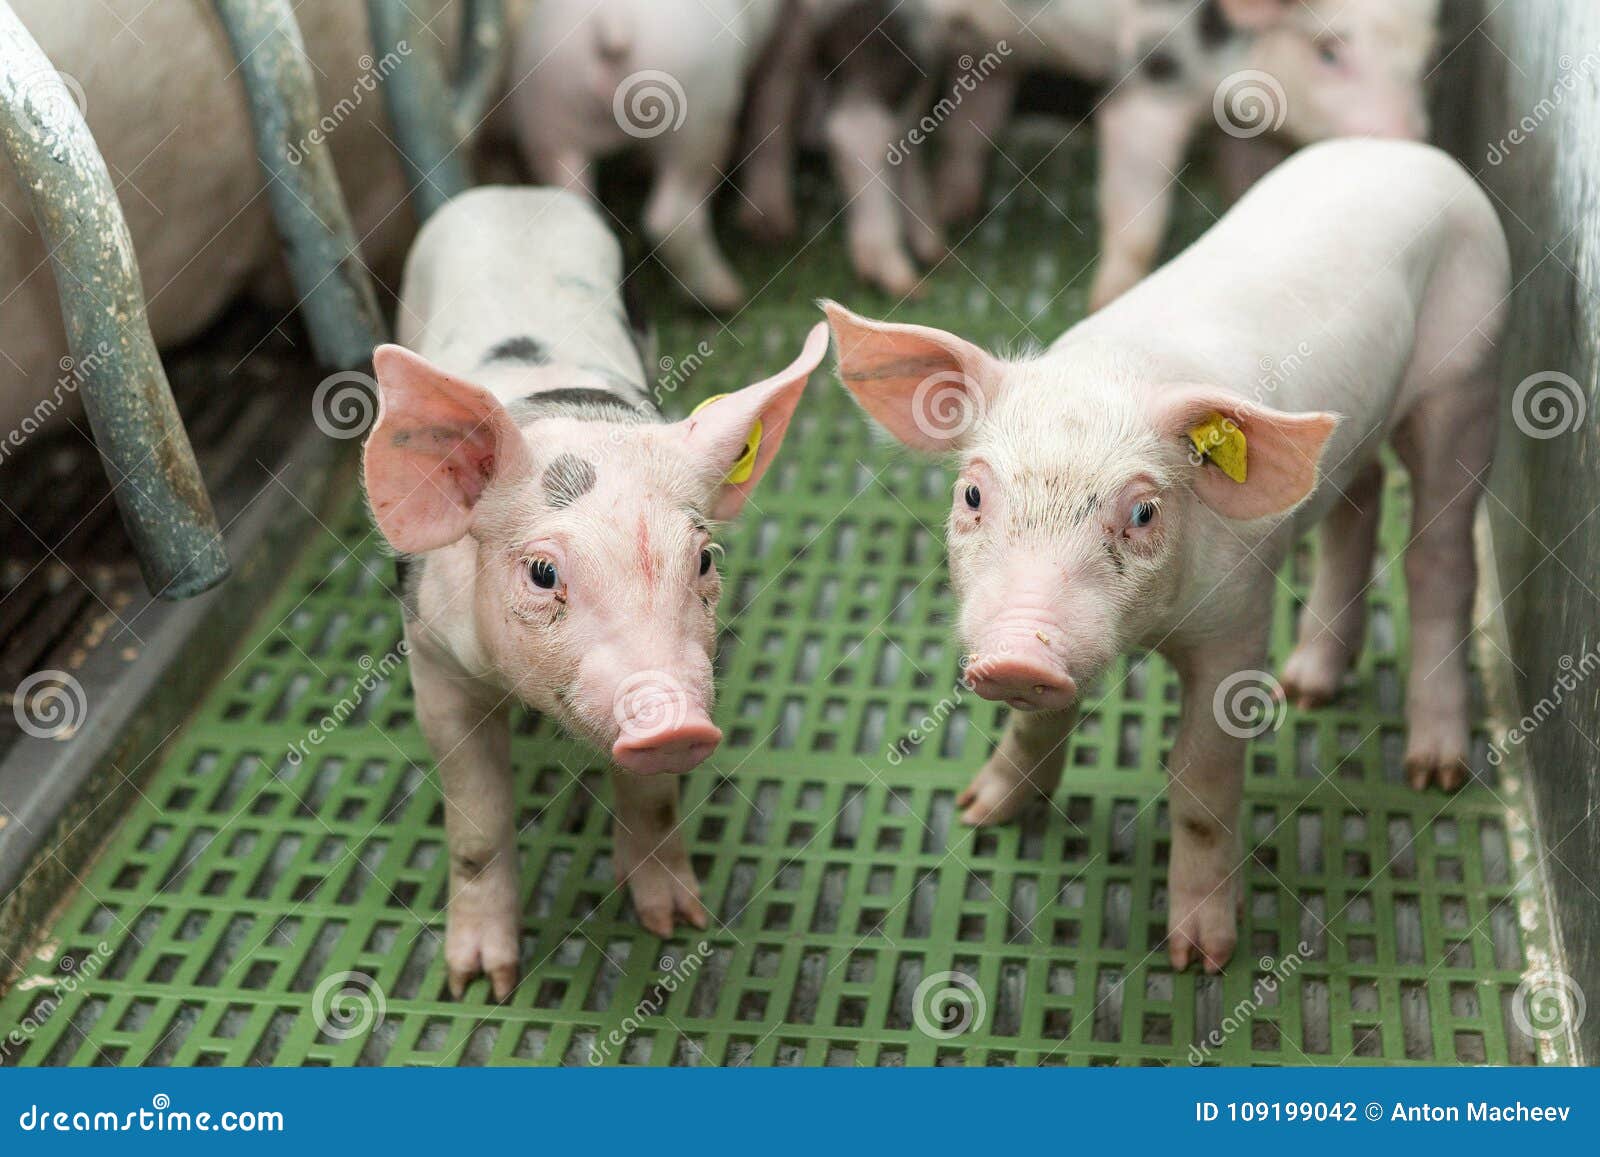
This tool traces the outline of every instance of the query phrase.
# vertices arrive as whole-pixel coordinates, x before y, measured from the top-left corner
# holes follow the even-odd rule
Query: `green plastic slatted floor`
[[[1162,946],[1168,832],[1160,760],[1176,729],[1175,677],[1159,660],[1120,664],[1092,697],[1057,798],[1015,826],[975,833],[956,822],[954,800],[1000,731],[1001,709],[959,692],[941,544],[949,481],[940,469],[888,452],[826,374],[816,376],[778,467],[727,544],[718,719],[729,740],[686,784],[686,830],[715,924],[709,933],[662,942],[641,929],[613,883],[604,770],[530,718],[517,734],[526,977],[506,1006],[491,1004],[481,980],[461,1003],[447,999],[442,946],[446,861],[439,794],[402,670],[382,680],[401,627],[389,567],[356,500],[307,547],[225,677],[177,738],[0,1009],[0,1064],[1184,1064],[1198,1054],[1215,1063],[1532,1062],[1535,1052],[1509,1016],[1510,998],[1544,923],[1522,866],[1531,837],[1516,814],[1517,784],[1480,763],[1480,780],[1455,797],[1410,792],[1400,777],[1406,605],[1397,567],[1374,582],[1369,648],[1340,702],[1316,713],[1296,713],[1252,746],[1246,816],[1250,852],[1239,953],[1221,979],[1171,973]],[[1081,311],[1092,252],[1091,157],[1076,143],[993,193],[1000,205],[898,317],[946,325],[995,345],[1053,337]],[[893,304],[853,284],[836,227],[799,253],[738,252],[757,302],[726,327],[659,294],[664,355],[704,361],[669,410],[760,377],[791,358],[822,294],[880,313]],[[1390,548],[1404,538],[1404,485],[1395,483],[1383,531]],[[970,975],[980,996],[940,1001],[938,973]],[[1273,609],[1275,654],[1284,654],[1294,609],[1285,589]],[[829,192],[807,186],[808,223],[817,228],[832,215]],[[889,752],[925,715],[944,720],[925,741]],[[1202,228],[1212,209],[1185,197],[1186,232]],[[342,701],[359,705],[341,726],[321,723]],[[1302,590],[1308,555],[1288,578]]]

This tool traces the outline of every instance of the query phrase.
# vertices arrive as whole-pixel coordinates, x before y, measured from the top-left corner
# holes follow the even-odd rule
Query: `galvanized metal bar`
[[[227,577],[230,569],[217,521],[150,332],[136,255],[107,167],[66,84],[8,4],[0,3],[0,138],[25,191],[51,261],[72,362],[69,372],[79,391],[147,586],[157,596],[177,600],[201,593]]]
[[[507,58],[507,22],[504,0],[465,0],[452,107],[457,139],[464,142],[474,134],[488,113],[502,82]]]
[[[386,330],[370,278],[360,260],[358,244],[326,141],[318,126],[319,110],[311,69],[289,0],[213,0],[234,51],[249,99],[258,154],[278,230],[317,358],[326,365],[349,369],[367,364],[374,346],[385,340]]]
[[[423,220],[450,198],[466,189],[470,182],[463,145],[480,124],[500,83],[505,57],[506,38],[504,0],[464,0],[456,80],[452,86],[440,54],[431,50],[437,39],[406,0],[367,0],[375,54],[393,66],[385,74],[383,93],[418,217]]]

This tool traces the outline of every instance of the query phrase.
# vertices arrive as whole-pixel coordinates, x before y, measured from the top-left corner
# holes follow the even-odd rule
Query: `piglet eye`
[[[713,560],[711,551],[708,549],[703,549],[700,554],[699,565],[699,574],[703,576],[707,575],[711,569]]]
[[[1154,521],[1156,514],[1156,507],[1152,502],[1142,501],[1135,504],[1130,514],[1129,523],[1132,528],[1143,528],[1148,526]]]
[[[964,498],[968,507],[974,510],[979,509],[981,502],[981,493],[979,489],[976,485],[970,485],[965,489]]]
[[[558,575],[555,567],[548,559],[534,559],[529,565],[529,577],[533,584],[540,589],[552,589],[557,585]]]
[[[1339,61],[1339,56],[1337,48],[1334,42],[1330,40],[1318,41],[1316,46],[1319,58],[1323,64],[1336,65]]]

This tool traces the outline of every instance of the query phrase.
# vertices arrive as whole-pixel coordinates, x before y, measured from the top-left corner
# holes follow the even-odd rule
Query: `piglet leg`
[[[678,917],[703,930],[708,926],[709,916],[700,900],[699,887],[679,825],[679,779],[670,775],[641,776],[619,771],[613,776],[615,860],[619,883],[627,883],[640,924],[663,939],[671,935]]]
[[[1199,114],[1191,99],[1135,85],[1107,99],[1098,112],[1099,185],[1098,192],[1102,255],[1090,293],[1090,310],[1099,310],[1133,286],[1151,270],[1159,253],[1171,215],[1173,189]]]
[[[942,222],[950,224],[973,217],[982,206],[984,181],[990,152],[996,148],[1015,99],[1018,83],[1016,70],[1003,66],[981,80],[967,94],[943,127],[937,179],[939,217]]]
[[[805,14],[798,0],[789,0],[779,18],[778,29],[758,66],[751,74],[742,175],[746,197],[737,208],[740,225],[761,240],[777,242],[793,237],[797,224],[793,192],[796,143],[794,126],[800,115],[800,94],[803,83],[817,81],[810,62],[816,45],[813,23]]]
[[[451,994],[460,999],[468,983],[480,973],[488,974],[495,999],[506,1000],[516,983],[519,947],[519,898],[514,804],[509,747],[509,717],[505,705],[483,697],[474,684],[453,677],[413,641],[410,662],[419,724],[437,760],[443,788],[449,863],[449,892],[445,953]]]
[[[844,194],[848,243],[852,263],[859,276],[887,292],[901,297],[912,295],[919,285],[919,274],[905,246],[905,229],[888,154],[895,145],[899,124],[890,110],[867,93],[845,90],[827,114],[825,132],[836,178]]]
[[[1196,960],[1209,972],[1219,972],[1232,955],[1237,941],[1237,913],[1242,852],[1241,805],[1247,735],[1256,716],[1243,708],[1265,708],[1264,700],[1247,695],[1241,701],[1237,688],[1265,685],[1266,630],[1264,624],[1230,636],[1218,636],[1205,648],[1172,657],[1182,682],[1180,729],[1168,761],[1171,846],[1168,880],[1168,951],[1173,968],[1181,970]],[[1229,689],[1218,692],[1225,679],[1251,671]],[[1269,604],[1272,592],[1264,587],[1255,605]]]
[[[1419,403],[1398,429],[1393,442],[1411,477],[1413,494],[1413,534],[1404,557],[1410,608],[1411,658],[1406,707],[1408,733],[1404,764],[1411,787],[1421,790],[1433,782],[1449,791],[1461,787],[1469,773],[1470,715],[1468,643],[1477,573],[1472,538],[1472,522],[1492,456],[1496,419],[1492,384],[1438,392]]]
[[[714,234],[711,203],[719,176],[713,160],[675,154],[662,159],[645,211],[644,228],[662,261],[683,287],[699,304],[717,313],[736,311],[746,300],[744,287],[719,248]]]
[[[1000,744],[956,802],[965,809],[961,819],[967,824],[981,826],[1003,823],[1015,817],[1027,804],[1041,797],[1050,798],[1060,783],[1064,767],[1068,738],[1077,720],[1076,706],[1060,711],[1038,712],[1011,711]]]
[[[1298,641],[1283,670],[1282,681],[1287,698],[1300,707],[1316,707],[1334,699],[1343,676],[1359,652],[1365,629],[1366,591],[1369,584],[1381,509],[1383,470],[1375,460],[1358,475],[1319,527],[1318,559],[1310,593],[1299,624]]]

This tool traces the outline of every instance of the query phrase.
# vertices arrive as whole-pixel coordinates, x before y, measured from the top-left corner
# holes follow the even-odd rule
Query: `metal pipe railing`
[[[456,76],[452,84],[439,54],[429,49],[435,38],[407,0],[368,0],[369,21],[375,54],[395,54],[399,62],[383,83],[384,98],[418,219],[425,219],[448,199],[465,190],[470,183],[463,146],[483,120],[498,89],[506,56],[506,16],[503,0],[464,0]]]
[[[67,96],[51,62],[8,4],[0,3],[0,135],[46,246],[56,282],[75,380],[147,587],[158,596],[175,600],[196,595],[225,579],[230,569],[215,515],[151,335],[135,252],[107,167],[76,104]]]
[[[258,155],[277,227],[316,356],[325,365],[346,369],[368,364],[373,348],[385,340],[387,332],[359,247],[328,146],[318,128],[319,108],[310,65],[289,0],[213,0],[235,54],[248,96]]]

